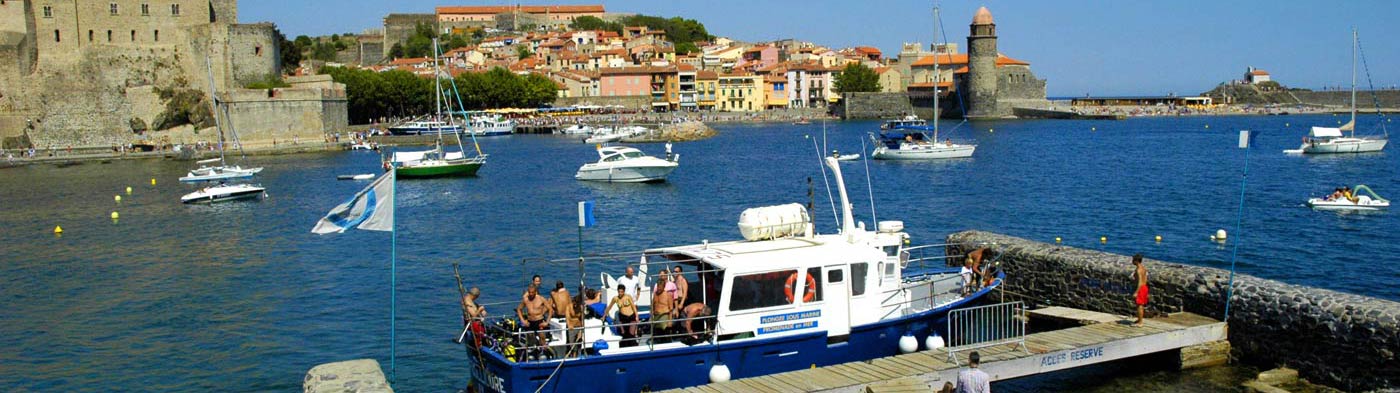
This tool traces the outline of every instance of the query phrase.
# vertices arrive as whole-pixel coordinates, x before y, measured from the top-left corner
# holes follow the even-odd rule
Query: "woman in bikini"
[[[634,299],[626,293],[626,286],[619,284],[617,288],[619,294],[612,299],[604,310],[603,315],[608,316],[614,305],[617,305],[619,313],[617,321],[621,326],[620,332],[624,339],[629,339],[637,337],[637,309]]]

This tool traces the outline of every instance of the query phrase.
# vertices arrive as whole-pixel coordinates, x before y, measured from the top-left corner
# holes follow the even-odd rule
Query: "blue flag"
[[[593,212],[594,205],[594,201],[582,201],[578,203],[578,211],[579,219],[578,224],[580,228],[590,227],[596,224]]]
[[[1246,130],[1241,130],[1240,132],[1239,143],[1238,147],[1242,149],[1246,149],[1250,147],[1254,142],[1255,138],[1258,136],[1259,132],[1257,132]]]
[[[394,224],[394,171],[388,171],[378,179],[347,201],[335,207],[317,223],[312,232],[318,234],[341,233],[352,227],[365,230],[386,231],[392,231]]]

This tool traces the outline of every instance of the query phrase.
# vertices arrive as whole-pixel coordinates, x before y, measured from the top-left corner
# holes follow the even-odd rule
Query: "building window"
[[[118,4],[116,3],[110,3],[109,6],[110,15],[115,16],[119,14],[118,9],[119,11]]]
[[[52,6],[44,6],[42,9],[43,17],[46,18],[51,18],[53,17],[52,12]]]
[[[131,42],[135,42],[136,40],[136,30],[131,30],[130,33],[130,38]]]
[[[262,54],[261,47],[260,45],[254,47],[254,54],[257,56],[261,56]]]
[[[93,30],[89,30],[89,36],[88,34],[89,42],[93,42],[94,40],[94,32]]]
[[[142,3],[140,7],[142,16],[149,16],[150,13],[149,8],[149,4]]]
[[[111,30],[108,30],[107,33],[107,42],[112,42],[113,38],[113,35]]]
[[[159,41],[159,30],[154,30],[153,35],[153,39],[156,43],[157,42]]]
[[[54,32],[54,38],[55,42],[61,42],[61,35],[59,30],[55,29]]]
[[[178,4],[171,4],[171,15],[175,16],[179,16],[180,14],[180,5]]]

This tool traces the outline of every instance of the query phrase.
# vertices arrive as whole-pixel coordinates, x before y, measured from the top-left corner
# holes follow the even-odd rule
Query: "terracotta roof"
[[[693,72],[697,70],[697,68],[691,65],[682,63],[676,66],[678,70],[678,71],[685,72]]]
[[[718,73],[712,71],[702,70],[697,72],[697,79],[702,80],[718,80]]]
[[[519,11],[529,13],[600,13],[605,12],[603,5],[569,5],[537,6],[523,5],[518,7]],[[518,8],[515,6],[440,6],[436,8],[436,14],[488,14],[492,15],[502,13],[511,12]]]
[[[917,83],[913,83],[908,86],[910,88],[927,88],[932,87],[936,84],[933,82],[921,82]],[[952,87],[952,82],[948,82],[938,82],[937,85],[939,87]]]
[[[668,73],[675,72],[675,67],[649,66],[633,66],[631,67],[609,67],[599,69],[600,75],[616,75],[639,74]]]
[[[940,66],[947,65],[964,65],[968,63],[968,54],[942,54],[938,55],[938,63]],[[1030,63],[998,54],[995,64],[998,66],[1013,65],[1030,65]],[[911,65],[913,66],[932,66],[934,57],[932,55],[924,56]]]
[[[597,73],[592,73],[584,71],[574,71],[571,70],[567,71],[562,71],[555,73],[556,76],[580,82],[588,82],[598,77]]]
[[[787,82],[787,78],[783,75],[775,74],[770,74],[764,78],[764,82],[783,82],[783,83]]]
[[[1268,72],[1261,70],[1256,69],[1256,70],[1250,72],[1249,74],[1251,75],[1262,76],[1266,76],[1270,75]]]
[[[877,74],[882,74],[891,70],[893,68],[889,67],[876,67],[873,71]]]
[[[972,21],[972,25],[985,25],[994,24],[992,15],[988,9],[984,6],[979,8],[976,12]]]
[[[769,48],[773,48],[770,46],[765,45],[761,46],[757,46],[749,48],[744,51],[744,53],[756,52],[760,52]]]
[[[969,67],[967,66],[963,66],[954,71],[955,75],[956,74],[969,72]]]
[[[873,54],[880,55],[882,52],[876,48],[872,47],[864,46],[858,46],[854,48],[856,52],[863,54]]]

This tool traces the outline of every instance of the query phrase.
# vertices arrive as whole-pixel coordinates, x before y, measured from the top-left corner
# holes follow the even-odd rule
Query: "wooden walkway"
[[[982,363],[980,367],[996,381],[1056,371],[1148,354],[1202,345],[1226,340],[1226,325],[1222,322],[1191,313],[1178,313],[1145,321],[1145,326],[1135,327],[1120,323],[1126,317],[1065,308],[1049,308],[1031,311],[1034,317],[1048,317],[1080,321],[1084,326],[1027,335],[1026,343],[1029,354],[1014,343],[978,349]],[[938,390],[946,381],[955,383],[960,366],[951,362],[946,348],[882,358],[730,381],[674,390],[678,392],[712,393],[771,392],[897,392]],[[958,362],[965,367],[968,351],[957,351]]]

